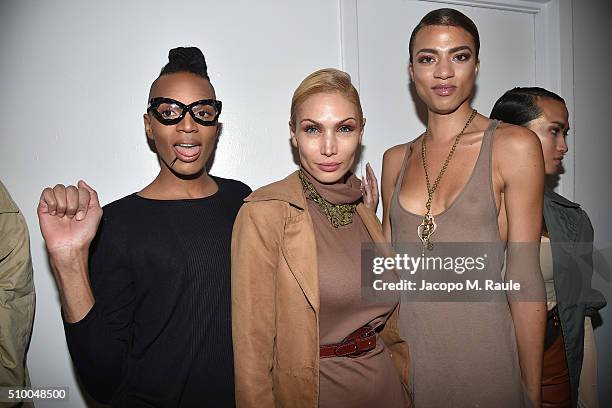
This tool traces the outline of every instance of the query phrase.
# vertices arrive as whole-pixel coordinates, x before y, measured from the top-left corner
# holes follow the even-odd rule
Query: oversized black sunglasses
[[[177,125],[184,117],[188,111],[194,121],[204,126],[212,126],[216,124],[222,108],[222,101],[211,99],[205,99],[194,102],[188,105],[186,105],[179,101],[169,98],[161,97],[157,97],[151,99],[147,108],[147,112],[151,112],[160,123],[164,125]]]

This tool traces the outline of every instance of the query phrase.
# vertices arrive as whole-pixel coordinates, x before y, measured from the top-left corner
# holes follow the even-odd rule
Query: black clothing
[[[87,391],[97,400],[119,407],[234,407],[233,359],[231,329],[231,270],[230,253],[232,226],[243,200],[251,191],[246,185],[238,181],[214,177],[220,190],[213,195],[202,199],[164,200],[147,199],[133,194],[105,206],[102,221],[92,248],[89,270],[95,305],[82,320],[73,324],[64,323],[67,342],[75,367]]]

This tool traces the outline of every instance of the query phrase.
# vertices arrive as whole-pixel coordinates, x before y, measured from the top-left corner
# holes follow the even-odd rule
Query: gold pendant
[[[429,214],[426,214],[423,219],[422,223],[418,226],[417,233],[419,237],[423,244],[423,254],[426,247],[429,251],[433,250],[433,244],[430,240],[431,236],[432,236],[436,229],[436,224],[433,215]]]

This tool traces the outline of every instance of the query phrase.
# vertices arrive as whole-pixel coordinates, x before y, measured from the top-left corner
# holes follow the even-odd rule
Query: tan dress
[[[414,405],[419,408],[442,407],[521,407],[524,400],[514,327],[508,303],[504,301],[478,302],[458,301],[448,302],[424,301],[402,303],[399,318],[400,332],[409,345],[411,357],[410,382]],[[491,162],[493,134],[498,122],[493,120],[484,135],[479,155],[472,174],[463,190],[447,210],[435,216],[437,228],[433,237],[435,242],[463,243],[500,242],[496,208],[493,191]],[[390,215],[393,245],[399,253],[402,244],[418,242],[417,229],[423,218],[404,209],[399,202],[399,190],[401,186],[408,157],[411,151],[409,146],[391,203]],[[494,266],[501,277],[501,261]],[[450,172],[445,178],[453,177]]]
[[[320,282],[320,345],[339,343],[351,333],[365,325],[376,327],[384,324],[398,302],[376,303],[361,301],[361,243],[372,241],[360,217],[355,212],[352,224],[337,228],[333,227],[318,205],[311,200],[307,200],[315,231]],[[378,337],[376,348],[358,357],[334,357],[321,359],[320,366],[319,407],[341,408],[378,407],[398,408],[408,406],[407,393],[401,383],[400,377],[380,337]],[[319,194],[334,204],[352,203],[360,199],[359,180],[353,176],[344,184],[324,185],[308,176]]]

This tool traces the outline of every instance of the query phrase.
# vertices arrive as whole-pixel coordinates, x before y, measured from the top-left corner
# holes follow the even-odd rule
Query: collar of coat
[[[558,194],[549,188],[545,188],[544,194],[545,198],[554,203],[566,207],[574,208],[578,208],[581,206],[577,203],[573,202],[562,196]]]
[[[283,179],[260,188],[251,193],[245,200],[247,202],[252,202],[276,200],[284,201],[302,210],[307,210],[307,206],[306,199],[301,182],[298,175],[299,169]],[[375,213],[360,202],[356,210],[363,222],[375,243],[385,243],[386,241],[382,232],[382,226]]]
[[[301,182],[298,175],[299,171],[295,171],[285,178],[260,188],[251,193],[245,200],[247,202],[251,202],[275,200],[285,201],[292,205],[302,209],[306,209],[306,200]]]

